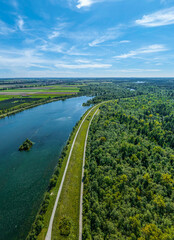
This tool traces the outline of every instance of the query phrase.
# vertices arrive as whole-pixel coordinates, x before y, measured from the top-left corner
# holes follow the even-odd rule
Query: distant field
[[[25,93],[30,92],[34,93],[37,92],[52,92],[50,91],[55,92],[77,92],[80,90],[76,88],[77,89],[71,89],[65,88],[61,89],[57,88],[51,89],[52,88],[48,88],[46,89],[16,89],[4,90],[0,91],[0,93],[9,92],[9,93],[14,92],[20,92],[18,93],[23,92],[27,92]]]
[[[60,99],[65,99],[74,95],[78,93],[80,89],[80,87],[85,84],[74,84],[74,80],[71,85],[67,82],[61,83],[60,81],[56,82],[52,80],[52,82],[43,80],[38,80],[40,81],[32,80],[32,81],[13,79],[15,80],[0,82],[0,117],[5,115],[8,113],[13,112],[19,111],[22,109],[27,108],[33,105],[41,104],[49,101]]]
[[[19,85],[13,84],[14,85],[9,84],[11,85],[0,85],[7,88],[3,89],[5,90],[0,89],[0,114],[9,111],[16,109],[20,109],[21,107],[25,107],[29,105],[35,104],[37,102],[42,102],[46,100],[65,97],[68,95],[73,95],[78,93],[80,89],[78,85],[48,85],[45,86],[41,85],[28,85],[24,84],[21,88]]]
[[[75,94],[79,92],[79,88],[78,86],[70,85],[52,85],[50,86],[43,86],[35,87],[17,88],[4,90],[0,90],[0,101],[9,99],[10,98],[20,96],[28,97],[32,97],[37,98],[35,97],[43,98],[54,97],[58,96],[65,95]]]
[[[46,86],[34,87],[18,88],[5,90],[1,90],[1,92],[19,92],[23,91],[30,92],[34,92],[39,91],[44,92],[50,90],[48,91],[53,91],[70,92],[77,92],[79,91],[79,87],[78,86],[70,85],[55,85],[51,86]]]

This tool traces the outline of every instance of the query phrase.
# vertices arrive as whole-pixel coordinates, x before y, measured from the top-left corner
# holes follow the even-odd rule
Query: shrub
[[[60,220],[59,225],[60,234],[64,236],[69,236],[71,229],[71,224],[70,220],[66,217],[64,217]]]

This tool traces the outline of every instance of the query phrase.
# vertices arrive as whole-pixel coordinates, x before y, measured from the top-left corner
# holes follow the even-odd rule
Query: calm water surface
[[[58,161],[58,157],[70,134],[73,127],[76,123],[89,107],[83,107],[82,103],[87,101],[89,97],[79,97],[63,101],[59,101],[39,106],[0,120],[0,240],[24,240],[30,228],[40,204],[44,193],[48,185],[51,176]],[[18,148],[27,137],[35,143],[29,152],[19,152]]]

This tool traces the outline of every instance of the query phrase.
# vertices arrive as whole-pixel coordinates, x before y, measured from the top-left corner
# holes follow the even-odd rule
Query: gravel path
[[[83,159],[82,174],[81,190],[80,199],[80,208],[79,223],[79,240],[82,240],[82,235],[83,221],[82,222],[83,218],[82,220],[83,216],[82,217],[83,209],[83,192],[84,182],[83,184],[84,174],[85,161],[86,155],[86,150],[88,135],[90,126],[92,121],[94,117],[97,113],[99,110],[98,108],[93,115],[91,119],[87,130],[85,142],[84,149]]]
[[[74,146],[77,137],[81,127],[84,122],[90,113],[97,105],[95,105],[87,114],[82,121],[77,131],[72,144],[68,158],[65,169],[61,182],[57,195],[56,199],[52,213],[50,220],[48,229],[47,234],[45,240],[51,240],[52,230],[52,229],[54,218],[56,211],[60,196],[62,189],[66,174],[69,164],[71,156]]]

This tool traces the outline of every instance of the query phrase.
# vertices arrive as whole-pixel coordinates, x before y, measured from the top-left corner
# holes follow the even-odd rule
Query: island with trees
[[[29,151],[33,144],[33,142],[27,138],[19,148],[19,151]]]

